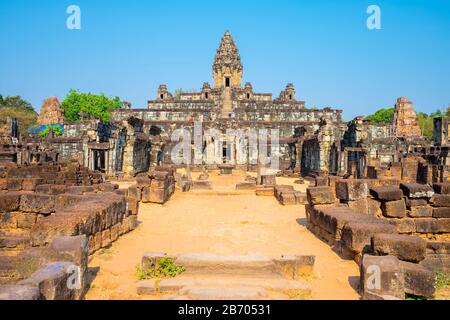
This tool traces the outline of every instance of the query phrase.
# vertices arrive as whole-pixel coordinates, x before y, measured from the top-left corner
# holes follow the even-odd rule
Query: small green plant
[[[436,288],[439,289],[444,288],[442,287],[450,286],[450,273],[440,272],[438,274],[437,272]]]
[[[182,273],[185,272],[185,267],[176,265],[173,258],[169,257],[165,257],[160,259],[154,264],[146,268],[139,265],[136,268],[136,274],[139,280],[143,280],[157,278],[173,278]]]

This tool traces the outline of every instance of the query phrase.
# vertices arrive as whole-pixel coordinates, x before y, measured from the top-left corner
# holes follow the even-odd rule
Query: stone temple
[[[111,113],[111,122],[92,121],[66,122],[57,97],[45,100],[39,119],[41,125],[61,125],[63,136],[49,135],[45,138],[20,135],[18,120],[10,118],[0,126],[0,300],[65,300],[117,298],[117,293],[133,288],[132,298],[169,299],[209,299],[238,300],[330,298],[329,292],[317,297],[318,291],[332,291],[333,297],[374,300],[401,300],[409,297],[430,299],[438,297],[437,276],[450,272],[450,191],[449,120],[443,117],[434,119],[434,141],[423,137],[412,102],[405,97],[397,98],[393,122],[375,125],[361,116],[344,123],[341,110],[331,108],[307,109],[291,83],[274,99],[270,93],[255,93],[250,83],[242,84],[244,70],[237,46],[230,33],[226,32],[217,49],[212,68],[214,84],[204,83],[200,91],[170,93],[166,85],[160,85],[153,100],[144,109],[132,109],[129,103]],[[251,137],[229,134],[232,130],[277,130],[279,136],[269,136],[265,152],[280,159],[277,171],[259,162],[249,144]],[[149,272],[168,258],[173,260],[176,278],[155,279]],[[195,161],[184,164],[173,161],[178,152],[177,129],[185,129],[185,150]],[[374,265],[379,272],[380,286],[371,285]],[[72,277],[73,269],[79,282],[78,286],[67,286]],[[121,238],[138,228],[138,237]],[[125,286],[110,285],[117,280]],[[357,286],[348,279],[359,279]]]

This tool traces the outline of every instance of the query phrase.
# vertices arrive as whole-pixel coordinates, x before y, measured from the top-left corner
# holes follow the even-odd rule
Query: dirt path
[[[305,228],[305,214],[303,206],[293,206],[283,207],[272,197],[256,197],[253,192],[227,196],[213,195],[204,195],[200,192],[181,193],[177,192],[169,202],[163,206],[148,204],[141,205],[139,216],[141,223],[137,230],[123,237],[113,244],[112,248],[95,255],[91,260],[90,268],[100,268],[86,299],[140,299],[136,294],[136,283],[135,268],[139,263],[144,252],[162,252],[172,255],[184,253],[209,253],[219,255],[254,255],[258,254],[278,256],[284,254],[312,254],[316,256],[315,268],[317,275],[312,284],[313,299],[359,299],[358,295],[352,286],[359,274],[357,265],[352,261],[344,261],[331,250],[329,246],[319,240]],[[304,186],[297,186],[297,189],[304,189]]]

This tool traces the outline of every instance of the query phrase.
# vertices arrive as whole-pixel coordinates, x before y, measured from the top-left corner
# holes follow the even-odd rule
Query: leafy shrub
[[[136,269],[137,276],[139,280],[143,280],[157,278],[173,278],[182,273],[185,272],[185,267],[176,265],[173,258],[169,257],[165,257],[160,259],[157,263],[147,268],[142,268],[141,266],[137,266]]]

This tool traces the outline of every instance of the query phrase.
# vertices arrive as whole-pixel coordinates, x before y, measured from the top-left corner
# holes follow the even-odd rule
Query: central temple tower
[[[223,88],[241,88],[243,69],[239,53],[232,36],[229,31],[226,31],[217,50],[213,67],[214,86],[216,89]]]

